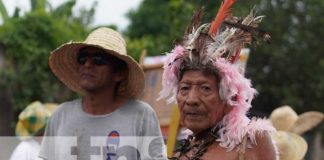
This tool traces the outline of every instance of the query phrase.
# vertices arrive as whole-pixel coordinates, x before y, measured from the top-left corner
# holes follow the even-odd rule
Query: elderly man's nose
[[[187,97],[186,101],[187,105],[198,105],[199,103],[199,94],[197,90],[195,89],[191,89],[193,90],[190,90],[187,96]]]

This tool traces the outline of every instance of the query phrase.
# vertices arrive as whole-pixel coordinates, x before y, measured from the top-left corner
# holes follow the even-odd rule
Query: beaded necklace
[[[193,143],[194,136],[193,135],[189,135],[187,138],[180,141],[180,147],[175,150],[175,153],[180,153],[178,157],[173,157],[168,159],[175,160],[179,160],[179,158],[183,156],[185,157],[189,160],[199,160],[201,156],[205,153],[210,145],[214,143],[217,138],[219,137],[217,133],[217,127],[213,127],[215,128],[209,129],[206,131],[208,132],[206,136],[207,137],[202,138],[198,143]],[[190,156],[186,155],[186,153],[187,153],[192,150],[193,150],[193,154]],[[207,132],[205,131],[204,131],[202,132]]]

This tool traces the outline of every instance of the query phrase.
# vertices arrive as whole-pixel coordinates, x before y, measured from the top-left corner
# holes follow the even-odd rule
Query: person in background
[[[83,160],[88,160],[95,156],[99,159],[118,159],[118,157],[123,157],[129,159],[163,159],[167,156],[165,151],[159,123],[156,114],[150,105],[137,99],[140,95],[144,88],[144,74],[138,63],[131,57],[127,55],[126,47],[126,43],[121,34],[114,30],[106,27],[101,27],[91,32],[84,42],[72,42],[64,44],[52,52],[49,58],[49,64],[52,71],[67,87],[79,94],[81,98],[67,102],[62,103],[57,111],[52,116],[47,126],[44,139],[41,148],[40,157],[44,159],[69,159],[72,157]],[[54,146],[50,139],[52,137],[76,137],[76,142],[75,146],[65,145]],[[130,144],[124,145],[132,140],[126,140],[129,137],[135,137],[137,146]],[[96,138],[104,138],[99,141],[105,143],[98,146],[94,146],[94,142]],[[155,137],[148,142],[144,139],[148,137]]]
[[[311,159],[306,156],[307,151],[312,153],[310,154],[316,155],[316,149],[312,150],[311,145],[307,143],[306,139],[304,137],[306,132],[308,132],[323,122],[324,118],[324,114],[318,111],[310,111],[304,112],[298,115],[293,109],[290,105],[285,105],[279,107],[272,111],[269,118],[273,125],[277,130],[277,132],[271,135],[278,147],[279,153],[279,160],[296,160]],[[321,150],[319,146],[319,150]]]
[[[27,106],[19,115],[18,121],[16,127],[16,135],[21,141],[16,147],[11,155],[10,160],[37,160],[40,148],[40,144],[44,133],[45,127],[52,113],[57,106],[56,104],[51,103],[47,103],[43,104],[39,101],[35,101]]]
[[[174,49],[167,56],[167,60],[164,65],[163,82],[163,88],[160,94],[160,98],[168,98],[170,102],[177,101],[180,112],[180,124],[190,130],[192,134],[182,141],[173,158],[183,160],[196,160],[200,159],[207,160],[273,160],[278,159],[276,148],[269,134],[275,131],[275,129],[268,120],[255,118],[249,119],[246,114],[251,107],[251,102],[257,91],[251,86],[250,81],[242,75],[242,70],[237,64],[240,55],[240,51],[244,44],[250,43],[259,35],[266,40],[270,39],[268,34],[259,32],[258,25],[261,21],[262,17],[257,17],[253,11],[245,17],[240,18],[232,16],[230,12],[230,6],[236,1],[232,0],[224,0],[213,23],[199,24],[203,14],[203,9],[199,10],[194,14],[184,35],[183,41],[176,45]]]

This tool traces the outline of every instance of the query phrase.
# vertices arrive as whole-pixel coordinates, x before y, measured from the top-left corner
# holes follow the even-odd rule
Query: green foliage
[[[324,22],[323,18],[320,18],[324,13],[323,9],[324,5],[323,1],[316,0],[302,1],[295,1],[289,0],[285,1],[275,0],[269,1],[263,0],[259,3],[260,12],[266,16],[264,28],[272,33],[272,41],[271,45],[264,45],[253,52],[248,65],[250,70],[248,74],[257,86],[260,93],[254,104],[264,110],[269,111],[274,107],[286,104],[291,106],[299,113],[310,110],[316,110],[324,112],[324,80],[324,69],[323,65],[324,57],[322,53],[324,49],[322,42],[322,38],[324,34],[323,26]]]
[[[8,14],[3,2],[0,0],[0,11],[1,17],[4,22],[8,20],[9,16],[8,18]]]
[[[88,33],[87,26],[83,25],[82,21],[80,17],[73,17],[72,12],[68,9],[72,9],[71,1],[63,5],[67,7],[63,12],[62,7],[57,8],[60,10],[49,12],[44,12],[40,10],[35,10],[20,17],[10,19],[0,27],[0,41],[5,47],[5,69],[0,71],[0,87],[7,90],[11,98],[11,101],[15,109],[21,109],[34,100],[39,100],[43,102],[60,102],[76,96],[66,88],[51,72],[48,65],[48,58],[51,51],[62,44],[72,40],[83,40]]]
[[[128,16],[131,21],[131,23],[127,30],[126,34],[129,38],[128,49],[128,53],[131,53],[137,59],[142,50],[146,49],[149,55],[158,55],[165,52],[169,51],[172,47],[173,43],[176,39],[180,39],[185,29],[186,25],[189,20],[194,8],[193,4],[188,3],[184,0],[172,0],[168,1],[160,0],[144,0],[138,9],[138,10],[129,12]]]
[[[320,0],[297,1],[293,0],[246,0],[239,1],[234,5],[232,10],[235,15],[247,15],[254,6],[257,11],[258,15],[266,15],[261,26],[264,30],[269,31],[272,37],[272,43],[268,45],[262,42],[258,42],[256,46],[251,46],[251,55],[247,67],[247,77],[251,78],[254,85],[260,93],[253,102],[254,109],[262,112],[269,113],[276,107],[286,104],[291,106],[299,113],[310,110],[316,110],[324,112],[324,71],[324,58],[322,53],[324,49],[322,37],[324,36],[324,19],[320,17],[324,14],[324,1]],[[137,60],[142,49],[148,49],[148,55],[156,55],[171,51],[175,39],[180,39],[191,16],[194,9],[205,6],[206,15],[203,22],[210,22],[215,16],[218,10],[221,1],[171,0],[166,1],[160,0],[144,0],[140,7],[136,10],[129,13],[131,23],[126,33],[129,37],[128,50]]]
[[[64,19],[72,17],[73,13],[72,15],[72,7],[76,4],[76,0],[71,0],[61,5],[54,10],[51,11],[51,14],[56,17],[57,17],[66,18]]]

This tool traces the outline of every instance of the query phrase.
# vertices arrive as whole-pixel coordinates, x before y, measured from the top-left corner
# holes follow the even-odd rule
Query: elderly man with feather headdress
[[[251,43],[253,38],[259,36],[268,41],[270,36],[256,28],[263,18],[260,16],[256,16],[253,11],[243,19],[231,16],[228,12],[235,0],[224,0],[214,21],[210,23],[200,25],[200,20],[202,16],[202,10],[197,11],[194,15],[184,35],[183,41],[175,46],[175,47],[167,56],[167,60],[164,65],[163,82],[163,89],[160,94],[160,98],[168,98],[169,102],[176,101],[180,110],[180,124],[192,131],[193,134],[181,142],[180,146],[175,155],[172,159],[189,160],[196,160],[200,159],[207,160],[211,159],[216,160],[261,160],[272,160],[277,159],[276,148],[268,133],[275,131],[270,122],[264,119],[260,119],[254,118],[250,119],[246,116],[247,112],[251,107],[251,102],[254,96],[257,92],[251,85],[250,80],[244,77],[237,63],[241,48],[247,43]]]

